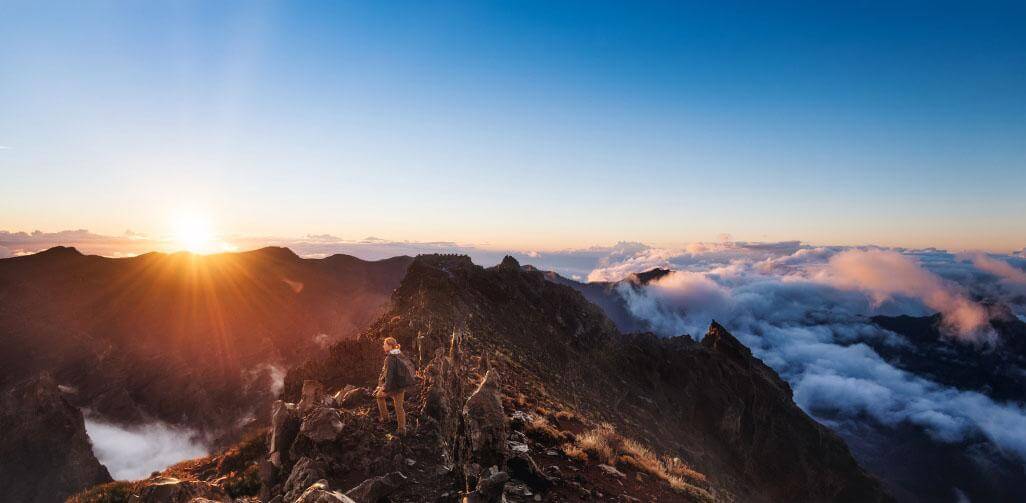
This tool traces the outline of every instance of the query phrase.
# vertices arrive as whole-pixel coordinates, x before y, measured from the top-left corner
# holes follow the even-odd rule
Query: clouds
[[[919,298],[928,307],[942,313],[944,322],[951,328],[950,333],[969,340],[973,340],[989,331],[987,310],[971,300],[954,285],[945,283],[939,276],[924,269],[914,259],[892,250],[848,250],[830,257],[827,270],[820,278],[841,288],[861,290],[871,296],[878,305],[899,295]]]
[[[617,290],[634,316],[647,322],[650,329],[665,336],[686,333],[700,337],[712,318],[724,324],[758,356],[792,384],[797,405],[817,417],[869,418],[888,427],[912,423],[940,442],[957,442],[981,435],[1016,457],[1026,461],[1026,412],[1019,404],[996,402],[983,394],[951,388],[895,367],[882,358],[872,347],[909,346],[909,341],[870,322],[869,316],[907,314],[923,316],[940,310],[958,344],[988,332],[987,311],[973,296],[993,291],[986,282],[988,268],[1005,278],[1017,276],[1006,268],[983,262],[969,262],[939,250],[891,250],[876,248],[813,247],[796,244],[760,245],[720,243],[671,250],[643,249],[619,259],[606,261],[591,277],[607,278],[660,265],[678,271],[643,286],[622,284]],[[991,302],[1014,302],[1014,298],[991,298]]]
[[[209,451],[194,431],[174,427],[161,422],[155,422],[139,426],[125,427],[87,417],[85,421],[86,431],[92,442],[94,453],[100,462],[107,467],[113,478],[120,480],[133,480],[148,477],[152,471],[162,470],[179,461],[205,456]]]
[[[627,282],[621,283],[617,286],[618,293],[624,298],[631,313],[638,318],[649,320],[654,331],[666,334],[680,334],[689,331],[688,312],[693,318],[702,313],[711,318],[726,308],[729,301],[729,292],[724,288],[704,275],[687,271],[675,271],[651,283],[645,288]]]
[[[1026,271],[1011,264],[1009,260],[1015,260],[1013,257],[1008,260],[995,258],[991,256],[981,253],[963,254],[960,257],[970,260],[974,267],[979,270],[990,274],[998,278],[1000,283],[1011,290],[1021,293],[1026,293]]]

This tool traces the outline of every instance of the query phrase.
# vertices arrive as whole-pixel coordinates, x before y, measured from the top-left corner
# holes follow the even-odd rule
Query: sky
[[[1026,4],[1019,2],[748,2],[367,2],[6,2],[0,5],[0,231],[14,232],[84,230],[101,235],[167,237],[186,214],[220,236],[303,236],[328,234],[343,239],[462,243],[486,249],[555,250],[637,241],[662,246],[699,241],[798,241],[823,245],[874,245],[1011,252],[1026,245]]]

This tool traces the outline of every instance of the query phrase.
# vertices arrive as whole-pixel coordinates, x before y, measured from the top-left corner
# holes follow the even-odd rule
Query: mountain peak
[[[510,255],[506,255],[501,262],[498,267],[504,269],[508,269],[519,270],[521,266],[519,262],[515,258]]]
[[[261,256],[271,257],[281,259],[296,259],[300,257],[288,247],[268,246],[254,250],[250,253]]]
[[[708,348],[728,355],[736,359],[744,359],[752,357],[751,350],[742,343],[731,334],[721,325],[713,319],[706,334],[700,343]]]
[[[632,283],[638,285],[645,285],[653,281],[656,281],[668,275],[672,272],[671,270],[657,267],[640,273],[633,273],[628,276],[627,280]]]
[[[44,256],[84,256],[77,248],[69,246],[55,246],[53,247],[38,253],[35,255]]]

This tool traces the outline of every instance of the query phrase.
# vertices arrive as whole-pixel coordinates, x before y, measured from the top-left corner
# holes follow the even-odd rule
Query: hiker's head
[[[385,352],[387,352],[393,349],[400,349],[400,345],[397,340],[393,337],[386,337],[383,341],[382,347]]]

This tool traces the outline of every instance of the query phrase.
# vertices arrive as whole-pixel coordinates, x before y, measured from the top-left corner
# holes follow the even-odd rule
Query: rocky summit
[[[277,502],[490,501],[890,501],[878,482],[859,467],[840,438],[808,417],[793,403],[790,387],[715,321],[700,343],[686,336],[670,338],[621,333],[600,309],[570,287],[548,281],[542,273],[507,260],[495,268],[481,268],[463,256],[433,255],[416,257],[392,298],[390,309],[356,339],[345,340],[287,373],[282,399],[273,405],[270,429],[217,456],[180,464],[146,481],[107,484],[76,496],[80,502],[116,493],[136,501],[236,500]],[[394,419],[381,424],[371,392],[382,364],[381,339],[395,336],[418,367],[419,385],[406,394],[407,434],[396,435]]]

